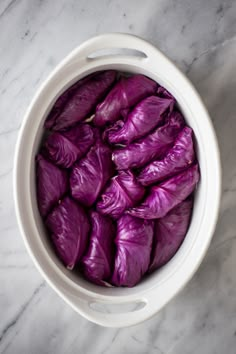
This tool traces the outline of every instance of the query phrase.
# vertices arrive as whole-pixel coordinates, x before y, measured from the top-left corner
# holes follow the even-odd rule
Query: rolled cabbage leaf
[[[81,85],[78,84],[77,88],[72,90],[72,94],[69,93],[68,95],[64,93],[65,97],[58,101],[63,103],[56,104],[55,113],[50,113],[45,123],[45,127],[52,130],[57,131],[62,131],[67,129],[73,126],[79,122],[89,117],[95,110],[97,104],[101,101],[112,85],[115,81],[116,77],[116,72],[112,70],[107,71],[99,72],[97,74],[93,75],[88,79],[83,81]],[[51,110],[54,112],[54,108]]]
[[[116,246],[116,250],[114,270],[111,283],[117,286],[122,286],[133,287],[139,282],[148,269],[149,265],[153,238],[154,226],[154,222],[150,220],[143,220],[127,215],[123,215],[117,222],[117,233],[115,241]]]
[[[54,132],[48,136],[44,144],[43,151],[44,155],[56,164],[62,167],[67,168],[71,167],[77,159],[79,159],[85,155],[93,144],[95,139],[94,138],[94,133],[91,125],[87,124],[80,124],[64,132]]]
[[[112,178],[110,183],[105,190],[101,196],[101,200],[97,204],[97,210],[103,214],[107,214],[115,218],[119,218],[126,209],[131,207],[135,205],[143,198],[145,191],[141,184],[138,183],[134,175],[131,171],[120,171],[118,175]]]
[[[166,98],[161,98],[157,96],[149,96],[136,105],[132,111],[128,115],[127,119],[124,121],[119,121],[115,123],[113,127],[109,128],[107,132],[107,138],[110,143],[117,144],[128,144],[135,140],[144,136],[156,127],[157,127],[163,123],[164,119],[173,109],[174,103],[174,99]]]
[[[195,158],[194,148],[193,143],[193,132],[191,128],[185,127],[179,134],[177,138],[173,147],[169,151],[165,157],[161,160],[157,160],[150,163],[150,164],[143,168],[138,177],[139,182],[143,185],[146,186],[162,180],[172,176],[178,173],[187,168],[194,162]]]
[[[109,281],[112,274],[113,269],[114,253],[114,249],[115,227],[112,221],[109,217],[102,215],[95,211],[90,212],[91,231],[88,249],[82,260],[82,264],[84,275],[91,281],[97,284],[102,285],[106,285],[106,282]]]
[[[169,211],[188,197],[194,190],[199,180],[199,169],[197,164],[196,164],[179,174],[169,179],[164,181],[158,185],[151,187],[148,195],[144,201],[140,206],[125,211],[129,214],[139,218],[148,219],[152,219],[161,218],[165,216]]]
[[[97,106],[95,115],[94,120],[94,124],[98,126],[103,126],[109,123],[112,123],[119,119],[121,115],[126,116],[127,112],[127,108],[129,109],[143,99],[148,96],[154,94],[157,88],[157,83],[150,79],[142,75],[134,75],[128,78],[122,77],[111,90],[102,102]]]
[[[111,159],[111,151],[109,147],[104,144],[99,140],[90,150],[85,157],[80,160],[73,165],[72,170],[70,176],[70,187],[72,196],[78,201],[85,206],[90,207],[97,199],[108,180],[111,178],[114,173],[114,168],[113,163]]]
[[[159,127],[153,132],[145,137],[123,148],[116,149],[113,151],[112,158],[118,170],[142,167],[149,162],[160,157],[164,156],[167,152],[173,145],[178,134],[184,125],[184,120],[182,116],[179,112],[173,112],[167,119],[165,124]]]
[[[87,245],[90,226],[87,216],[83,208],[72,199],[68,196],[63,199],[59,205],[55,207],[51,213],[48,216],[46,220],[46,225],[50,232],[52,241],[58,255],[68,269],[73,269],[74,267],[80,260],[83,255]]]
[[[58,202],[64,195],[68,189],[68,175],[66,170],[63,170],[56,166],[52,163],[47,160],[40,154],[36,158],[36,174],[37,194],[37,198],[38,206],[40,213],[42,217],[46,217],[49,212]]]
[[[192,197],[188,199],[179,204],[168,213],[167,215],[160,219],[156,220],[155,224],[152,250],[151,259],[149,270],[151,272],[167,263],[175,254],[181,245],[185,237],[188,230],[191,217],[192,213],[193,201]]]

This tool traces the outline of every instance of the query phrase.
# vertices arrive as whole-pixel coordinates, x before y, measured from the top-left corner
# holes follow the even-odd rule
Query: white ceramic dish
[[[100,325],[111,327],[123,327],[136,324],[152,316],[173,298],[194,274],[201,262],[211,240],[217,219],[219,207],[221,190],[221,171],[218,147],[214,131],[208,114],[198,94],[186,77],[158,50],[146,41],[132,35],[113,33],[92,38],[77,48],[60,63],[40,88],[32,101],[24,118],[16,148],[14,171],[14,194],[17,218],[22,235],[29,253],[43,276],[52,287],[69,305],[86,318]],[[43,123],[57,97],[67,88],[77,80],[93,72],[106,69],[113,69],[134,73],[141,73],[153,79],[170,91],[176,98],[188,124],[193,128],[197,142],[197,150],[201,173],[201,180],[197,189],[192,220],[188,233],[182,246],[173,259],[163,268],[146,278],[139,284],[133,288],[107,288],[99,287],[88,282],[64,268],[55,255],[48,243],[38,211],[36,202],[34,160],[43,132]],[[118,312],[101,312],[94,304],[108,306],[112,304],[118,304]],[[114,49],[133,49],[132,55],[123,55],[114,54]],[[127,310],[127,304],[136,304],[132,312]],[[107,51],[113,50],[113,54],[107,55]],[[106,50],[106,54],[100,50]]]

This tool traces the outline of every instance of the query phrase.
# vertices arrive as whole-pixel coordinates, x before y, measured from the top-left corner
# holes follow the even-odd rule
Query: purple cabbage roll
[[[104,187],[108,180],[113,176],[114,172],[114,168],[113,163],[111,159],[111,151],[109,147],[104,144],[99,140],[90,150],[86,156],[79,161],[74,164],[70,176],[70,184],[71,192],[72,196],[82,204],[89,207],[96,201],[101,191]]]
[[[115,81],[116,77],[116,72],[112,70],[95,73],[95,75],[91,75],[88,80],[85,78],[82,83],[74,87],[71,91],[69,88],[69,93],[65,92],[59,99],[56,103],[56,107],[53,107],[51,112],[45,122],[45,127],[52,130],[57,131],[62,131],[67,129],[73,126],[79,122],[89,117],[93,113],[95,109],[97,104],[101,101],[112,85]]]
[[[153,132],[147,136],[131,144],[126,147],[117,149],[113,151],[112,158],[118,170],[134,168],[142,167],[143,166],[154,159],[159,158],[166,154],[168,150],[172,147],[178,134],[184,125],[184,120],[182,116],[179,112],[174,112],[166,119],[166,123],[162,126],[159,127]]]
[[[185,237],[188,230],[192,212],[193,202],[192,198],[184,201],[171,210],[167,215],[160,219],[156,220],[155,224],[153,242],[153,248],[151,256],[151,261],[149,267],[149,271],[151,272],[167,263],[175,254],[181,245]]]
[[[38,207],[41,215],[45,217],[49,212],[58,202],[64,195],[68,189],[68,178],[67,171],[61,169],[45,159],[42,155],[38,154],[36,158],[36,173],[37,195]]]
[[[111,283],[117,286],[124,286],[133,287],[139,282],[148,269],[150,261],[154,229],[154,222],[150,220],[143,220],[127,215],[123,215],[117,222],[117,233],[115,241],[116,247],[115,264]]]
[[[113,272],[114,250],[114,240],[116,231],[114,225],[112,221],[109,217],[99,214],[98,212],[92,211],[90,215],[91,226],[92,225],[88,249],[82,260],[82,264],[84,275],[91,281],[99,285],[105,285],[106,287],[106,283],[110,278]]]
[[[95,140],[93,131],[92,127],[88,124],[80,124],[64,132],[53,132],[46,140],[43,149],[43,154],[53,162],[62,167],[67,168],[71,167],[77,159],[79,159],[85,155],[93,144]]]
[[[87,245],[88,237],[90,226],[87,215],[82,207],[69,197],[65,197],[58,206],[56,206],[53,210],[48,216],[46,220],[46,225],[50,232],[53,243],[57,253],[60,258],[68,269],[73,269],[74,267],[80,260],[83,255]]]
[[[60,95],[54,104],[45,122],[45,127],[50,129],[51,128],[53,123],[56,119],[63,109],[65,105],[78,89],[79,87],[83,85],[88,81],[94,76],[97,74],[93,73],[81,79],[70,87],[64,92]]]
[[[112,127],[107,129],[107,138],[109,143],[118,144],[128,144],[135,140],[144,136],[156,127],[157,127],[163,123],[165,117],[173,110],[174,104],[174,99],[165,98],[161,98],[157,96],[149,96],[137,104],[134,108],[128,115],[126,121],[121,120],[115,123]]]
[[[147,186],[154,183],[162,180],[172,176],[178,173],[187,168],[194,162],[195,158],[194,148],[193,143],[193,132],[191,128],[185,127],[179,134],[177,138],[173,147],[169,151],[165,157],[161,160],[157,160],[150,163],[150,164],[143,168],[138,177],[138,180],[142,185]]]
[[[179,174],[169,179],[164,181],[158,185],[151,187],[148,195],[142,204],[137,207],[125,211],[129,214],[139,218],[148,219],[152,219],[161,218],[165,216],[169,211],[188,197],[192,193],[196,186],[199,180],[199,169],[197,164],[196,164]]]
[[[144,187],[138,183],[134,175],[131,171],[120,171],[118,175],[112,178],[112,180],[103,193],[100,200],[97,204],[97,209],[100,213],[109,215],[116,219],[120,217],[126,209],[131,207],[135,205],[143,198],[145,191]]]
[[[98,126],[103,126],[109,123],[112,123],[119,119],[122,113],[122,112],[126,112],[125,115],[127,114],[127,108],[130,108],[146,97],[154,94],[157,89],[157,83],[150,79],[142,75],[134,75],[128,78],[122,77],[117,84],[113,87],[104,100],[97,106],[95,115],[94,120],[94,124]]]

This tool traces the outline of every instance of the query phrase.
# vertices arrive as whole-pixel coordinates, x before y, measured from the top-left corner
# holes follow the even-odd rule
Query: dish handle
[[[103,300],[98,298],[80,297],[67,293],[64,299],[74,310],[89,320],[99,325],[106,327],[121,328],[136,325],[146,320],[151,317],[166,304],[167,300],[163,297],[157,299],[156,289],[147,293],[145,296],[137,298],[135,300],[127,298],[121,298],[119,297],[108,300]]]
[[[70,56],[67,56],[66,61],[71,64],[73,61],[77,61],[79,60],[82,65],[83,60],[85,63],[97,61],[101,61],[107,58],[111,59],[111,57],[121,59],[123,56],[132,58],[132,60],[135,60],[147,62],[150,66],[150,61],[153,61],[153,63],[157,63],[157,56],[160,60],[163,54],[159,51],[151,44],[145,40],[137,36],[125,33],[109,33],[107,34],[103,34],[92,38],[83,43],[71,52]]]

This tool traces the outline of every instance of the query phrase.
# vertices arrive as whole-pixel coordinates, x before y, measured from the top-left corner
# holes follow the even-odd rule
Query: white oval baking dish
[[[32,101],[24,118],[16,148],[14,167],[14,195],[17,218],[28,251],[42,275],[57,293],[72,307],[79,313],[88,319],[100,325],[111,327],[123,327],[136,324],[152,316],[173,298],[183,287],[192,276],[200,264],[211,240],[217,219],[220,201],[221,187],[221,173],[219,152],[216,137],[208,113],[197,92],[187,78],[156,48],[144,40],[132,35],[116,33],[111,33],[92,38],[74,50],[60,63],[39,89]],[[46,117],[56,99],[62,92],[76,81],[92,72],[108,69],[114,69],[125,72],[144,74],[161,84],[174,95],[187,122],[194,130],[197,142],[197,151],[201,173],[201,180],[197,189],[192,220],[188,233],[183,244],[177,253],[168,264],[145,279],[139,284],[133,288],[103,288],[90,283],[64,268],[56,256],[48,243],[37,207],[35,188],[35,176],[34,161],[43,132],[43,124]],[[118,304],[118,312],[101,312],[94,304],[106,306]],[[134,51],[128,55],[114,53],[114,49],[130,49]],[[133,311],[128,311],[126,304],[135,304]],[[109,49],[113,54],[107,55]]]

